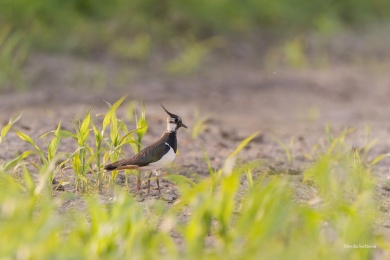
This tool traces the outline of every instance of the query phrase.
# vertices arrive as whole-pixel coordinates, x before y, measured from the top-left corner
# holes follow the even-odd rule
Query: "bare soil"
[[[169,110],[181,116],[189,130],[181,129],[178,134],[179,154],[173,166],[166,169],[166,173],[175,172],[196,180],[209,175],[202,148],[208,153],[213,167],[218,168],[222,166],[225,159],[246,136],[260,129],[261,133],[241,154],[241,161],[262,160],[264,165],[258,170],[259,174],[269,171],[289,179],[296,190],[296,198],[300,201],[307,201],[313,198],[313,191],[302,183],[302,172],[311,163],[304,154],[310,154],[314,144],[326,144],[325,125],[330,124],[334,135],[338,135],[344,128],[351,127],[355,129],[346,142],[357,148],[366,144],[365,128],[371,126],[371,138],[379,141],[369,153],[369,159],[390,151],[390,76],[390,62],[385,61],[354,65],[334,65],[320,69],[307,68],[298,70],[291,69],[271,70],[242,61],[236,62],[231,59],[211,61],[195,75],[181,78],[168,76],[151,67],[104,59],[88,59],[63,55],[36,54],[31,56],[25,70],[25,77],[28,87],[26,91],[7,91],[0,95],[0,120],[5,124],[12,115],[23,112],[23,117],[14,127],[35,138],[54,129],[61,119],[63,128],[73,131],[75,119],[82,118],[90,106],[97,122],[102,119],[97,115],[107,111],[106,101],[112,103],[124,95],[128,95],[128,100],[145,100],[149,130],[143,141],[146,146],[164,132],[166,115],[158,104],[163,103]],[[389,172],[390,160],[383,160],[374,169],[374,174],[378,181],[377,188],[380,217],[377,224],[378,231],[390,239],[390,191],[384,188]],[[29,145],[21,141],[11,131],[2,145],[0,161],[9,160],[22,151],[30,149]],[[198,110],[201,116],[209,116],[205,131],[196,138],[191,138],[191,131],[196,119],[193,113]],[[283,150],[272,137],[276,137],[288,144],[294,136],[293,163],[289,164]],[[179,196],[174,186],[170,182],[162,181],[163,191],[173,200]],[[63,139],[60,150],[70,152],[76,148],[73,140]],[[56,191],[59,195],[63,192],[74,192],[73,182],[69,173],[69,184],[64,186],[65,191]],[[63,204],[63,211],[77,203],[71,199]],[[150,196],[143,195],[145,202],[156,197],[155,189]],[[118,110],[120,117],[125,117],[126,105]],[[119,176],[117,183],[123,186],[124,178]],[[134,183],[130,183],[130,190],[134,191]],[[65,178],[57,175],[56,179]],[[133,153],[128,149],[129,156]]]

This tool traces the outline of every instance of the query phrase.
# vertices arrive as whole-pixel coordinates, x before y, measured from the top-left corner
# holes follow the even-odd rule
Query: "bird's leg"
[[[160,197],[161,195],[161,193],[159,183],[159,179],[157,175],[156,180],[158,191]]]
[[[152,173],[151,171],[148,175],[148,187],[147,185],[148,189],[148,194],[150,194],[150,180]]]
[[[141,174],[139,171],[137,174],[137,180],[136,191],[138,192],[141,188]]]
[[[160,172],[158,171],[156,171],[156,180],[158,191],[160,197],[161,195],[161,193],[159,183],[159,178]]]

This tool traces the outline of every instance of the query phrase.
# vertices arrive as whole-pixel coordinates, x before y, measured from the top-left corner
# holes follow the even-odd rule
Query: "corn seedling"
[[[77,142],[78,148],[71,160],[75,176],[76,191],[82,191],[82,192],[86,191],[87,183],[88,185],[88,180],[86,176],[87,172],[91,169],[91,165],[93,158],[93,152],[92,148],[88,144],[88,138],[91,131],[91,114],[89,109],[83,120],[78,122],[75,128],[76,132],[75,134],[75,138]]]
[[[42,135],[39,139],[44,138],[50,134],[54,134],[48,145],[46,152],[36,144],[36,142],[28,135],[15,129],[14,131],[20,139],[30,144],[35,150],[29,150],[24,152],[20,155],[14,159],[2,166],[8,168],[13,166],[17,166],[22,160],[26,159],[29,155],[33,154],[37,154],[41,161],[42,165],[47,165],[51,164],[55,157],[58,157],[57,154],[58,147],[62,136],[67,136],[72,135],[65,131],[61,130],[61,123],[59,123],[57,128],[55,131],[46,133]],[[64,161],[54,167],[55,168],[51,171],[50,180],[49,182],[51,183],[55,176],[66,163],[67,163],[68,159],[65,159]],[[36,169],[40,169],[41,167],[40,165],[30,162]]]
[[[98,186],[100,192],[102,190],[103,180],[103,172],[101,160],[102,146],[103,136],[103,132],[99,130],[93,122],[92,121],[92,126],[95,139],[95,152],[94,150],[96,161],[96,166],[98,173]]]
[[[144,104],[142,101],[142,110],[141,115],[139,119],[136,116],[136,126],[137,126],[136,130],[137,138],[136,142],[136,146],[133,145],[134,152],[137,153],[141,150],[141,146],[142,140],[147,131],[148,127],[148,124],[146,120],[146,113]],[[140,171],[137,171],[137,189],[138,191],[141,187],[141,175]]]
[[[110,107],[103,121],[103,127],[102,136],[104,135],[104,131],[109,125],[110,127],[109,141],[107,141],[109,148],[108,152],[105,153],[104,157],[104,161],[111,160],[109,161],[114,161],[118,160],[122,152],[122,147],[127,144],[131,146],[135,153],[140,152],[142,140],[147,130],[148,126],[145,115],[146,113],[145,108],[142,102],[142,110],[140,118],[135,117],[136,125],[136,129],[129,131],[126,125],[123,121],[118,119],[115,112],[124,101],[125,97],[123,97],[116,102],[112,106],[109,104]],[[141,187],[140,186],[140,174],[141,173],[137,172],[137,188]],[[112,180],[116,180],[115,179],[117,175],[117,171],[113,171]],[[129,109],[134,112],[134,106],[131,102]],[[134,132],[137,136],[137,140],[133,136]],[[126,184],[127,182],[127,174],[126,176]]]
[[[124,139],[120,137],[119,129],[118,124],[118,120],[116,115],[116,111],[123,102],[126,97],[124,96],[117,101],[112,105],[107,102],[109,109],[104,118],[101,132],[100,136],[104,138],[105,131],[108,126],[110,126],[110,135],[109,133],[110,138],[108,140],[104,139],[109,147],[109,151],[104,154],[104,162],[108,161],[109,158],[112,161],[116,161],[120,154]],[[117,171],[113,171],[111,178],[113,183],[117,175]]]

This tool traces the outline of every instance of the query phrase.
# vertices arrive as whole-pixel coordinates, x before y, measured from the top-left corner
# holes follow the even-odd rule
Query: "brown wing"
[[[158,161],[164,154],[168,152],[170,148],[169,145],[164,142],[159,140],[159,141],[143,149],[136,155],[130,158],[121,160],[105,166],[105,169],[111,171],[109,170],[132,169],[137,169],[137,168],[149,165],[151,163]]]

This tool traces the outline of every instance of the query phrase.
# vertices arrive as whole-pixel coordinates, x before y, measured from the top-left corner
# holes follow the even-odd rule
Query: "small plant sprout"
[[[286,156],[287,160],[289,164],[292,164],[294,159],[293,155],[294,141],[294,137],[291,137],[290,139],[289,146],[288,146],[285,144],[279,139],[275,137],[272,137],[280,146],[283,150]]]
[[[199,115],[199,111],[197,109],[194,114],[195,122],[195,123],[192,128],[191,135],[192,139],[196,139],[206,128],[206,123],[209,119],[209,117],[207,116],[200,117]]]
[[[72,164],[74,172],[75,172],[76,190],[81,190],[79,191],[85,192],[87,187],[88,181],[86,177],[87,173],[90,169],[93,157],[91,155],[93,152],[92,148],[88,144],[88,139],[91,129],[91,110],[89,109],[85,116],[83,120],[76,125],[76,132],[75,137],[77,141],[78,148],[75,155],[72,158]]]

